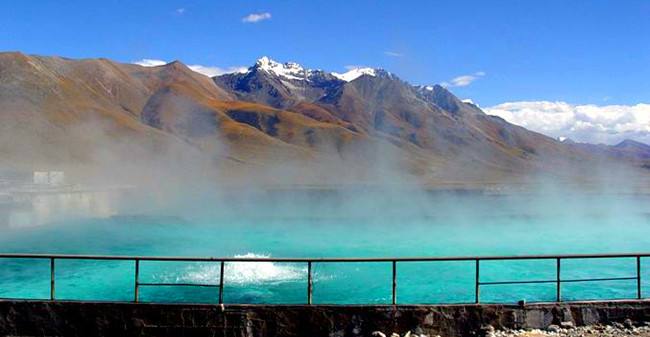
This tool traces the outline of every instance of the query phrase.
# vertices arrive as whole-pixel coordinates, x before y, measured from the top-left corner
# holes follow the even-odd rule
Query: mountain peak
[[[256,61],[254,68],[262,70],[270,74],[294,80],[306,80],[309,76],[312,70],[306,70],[299,64],[294,62],[290,62],[282,63],[275,61],[266,56],[263,56]]]
[[[195,72],[192,70],[186,65],[182,62],[178,60],[175,60],[168,63],[158,66],[156,67],[159,67],[163,69],[168,72],[181,72],[185,73],[190,72]]]
[[[456,115],[470,111],[482,113],[479,107],[472,102],[462,101],[446,88],[438,84],[433,85],[421,85],[413,87],[417,90],[418,94],[426,100],[435,104],[439,107]]]
[[[332,75],[339,79],[344,81],[349,82],[357,78],[365,75],[375,77],[377,74],[377,70],[373,68],[365,67],[355,67],[344,73],[337,73],[333,72]]]
[[[650,150],[650,145],[640,142],[629,139],[625,139],[613,147],[621,149],[625,148],[632,149],[637,149]]]
[[[166,66],[170,66],[175,67],[181,66],[185,67],[185,64],[183,63],[179,60],[174,60],[166,64]]]
[[[360,67],[350,68],[346,73],[324,72],[318,69],[307,69],[295,62],[290,62],[280,63],[266,56],[263,56],[257,60],[255,64],[249,71],[254,69],[263,71],[269,74],[291,80],[301,80],[310,81],[314,75],[319,77],[326,76],[332,77],[345,82],[350,82],[364,75],[373,77],[392,76],[392,74],[382,69],[366,67]]]
[[[256,60],[256,62],[255,66],[257,67],[266,69],[275,67],[283,65],[281,63],[274,60],[266,56],[263,56]]]

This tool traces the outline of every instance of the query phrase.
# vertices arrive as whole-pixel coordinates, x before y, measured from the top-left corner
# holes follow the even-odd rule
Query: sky
[[[650,19],[650,1],[641,0],[601,1],[520,0],[478,1],[372,1],[368,0],[252,1],[176,0],[142,1],[20,1],[0,0],[0,50],[78,58],[104,57],[122,62],[148,62],[180,60],[200,71],[214,74],[250,66],[263,55],[281,62],[294,61],[306,67],[338,72],[354,66],[366,66],[383,68],[414,84],[444,84],[460,98],[470,99],[490,113],[555,137],[568,137],[580,141],[614,143],[628,137],[650,143]]]

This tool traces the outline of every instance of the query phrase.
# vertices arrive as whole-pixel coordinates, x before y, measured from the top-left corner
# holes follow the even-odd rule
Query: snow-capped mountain
[[[334,72],[328,73],[318,69],[306,69],[298,63],[290,62],[280,63],[265,56],[258,59],[255,64],[251,69],[258,69],[279,77],[290,80],[300,80],[309,81],[316,77],[321,77],[326,74],[333,76],[345,82],[349,82],[358,78],[363,75],[376,76],[379,69],[367,67],[355,67],[344,73],[340,73]]]
[[[214,77],[215,83],[230,90],[235,95],[241,99],[270,105],[276,107],[286,108],[300,101],[315,101],[331,93],[341,86],[344,82],[331,74],[318,69],[307,69],[297,63],[291,62],[281,63],[266,57],[262,57],[245,73],[235,73]]]
[[[349,82],[358,78],[364,75],[372,76],[376,76],[376,69],[365,67],[360,68],[353,68],[348,71],[344,73],[339,73],[333,72],[332,75],[346,82]]]
[[[232,94],[243,100],[266,104],[280,108],[290,107],[300,102],[316,103],[314,102],[333,103],[343,92],[346,84],[350,84],[365,78],[371,78],[377,80],[394,80],[401,81],[398,77],[382,69],[376,68],[361,67],[352,69],[344,73],[328,72],[318,69],[308,69],[295,62],[278,62],[267,57],[261,57],[245,73],[234,73],[221,75],[213,78],[217,85],[230,89]]]
[[[252,68],[255,68],[273,75],[285,78],[291,80],[309,80],[309,79],[316,71],[309,69],[305,69],[300,65],[296,63],[292,62],[280,63],[269,58],[265,56],[257,60],[255,66]]]

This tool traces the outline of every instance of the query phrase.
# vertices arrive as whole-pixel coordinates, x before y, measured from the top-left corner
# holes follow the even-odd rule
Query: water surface
[[[462,194],[384,193],[365,191],[357,194],[319,193],[247,193],[215,197],[200,195],[185,199],[156,200],[155,196],[122,192],[61,194],[35,197],[27,204],[5,207],[0,218],[0,252],[173,256],[356,257],[460,256],[650,252],[650,197],[639,195],[568,194],[497,196]],[[304,303],[306,292],[306,264],[259,263],[231,263],[226,266],[224,294],[227,303]],[[474,262],[410,262],[398,264],[398,303],[460,303],[474,301]],[[391,263],[314,264],[314,303],[391,303]],[[133,300],[134,267],[132,262],[73,261],[57,261],[56,277],[58,299]],[[0,260],[0,298],[49,298],[49,260]],[[219,264],[142,262],[140,282],[219,284]],[[555,260],[530,261],[488,261],[481,264],[481,281],[555,280]],[[636,276],[635,259],[604,259],[595,261],[573,260],[563,262],[562,279],[603,278]],[[555,283],[519,285],[494,285],[481,287],[481,300],[485,302],[548,301],[555,299]],[[562,295],[565,300],[636,297],[636,280],[562,284]],[[143,301],[181,302],[216,302],[219,294],[217,288],[143,287],[140,296]],[[644,295],[650,294],[650,258],[642,260]]]

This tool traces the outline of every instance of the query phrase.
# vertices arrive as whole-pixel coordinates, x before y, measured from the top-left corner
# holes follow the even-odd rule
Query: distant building
[[[65,184],[65,173],[61,171],[33,171],[33,183],[37,185],[59,186]]]
[[[33,174],[33,183],[37,185],[48,185],[49,183],[49,172],[35,171]]]
[[[61,185],[65,184],[65,176],[64,172],[60,171],[50,171],[50,184],[53,185]]]

